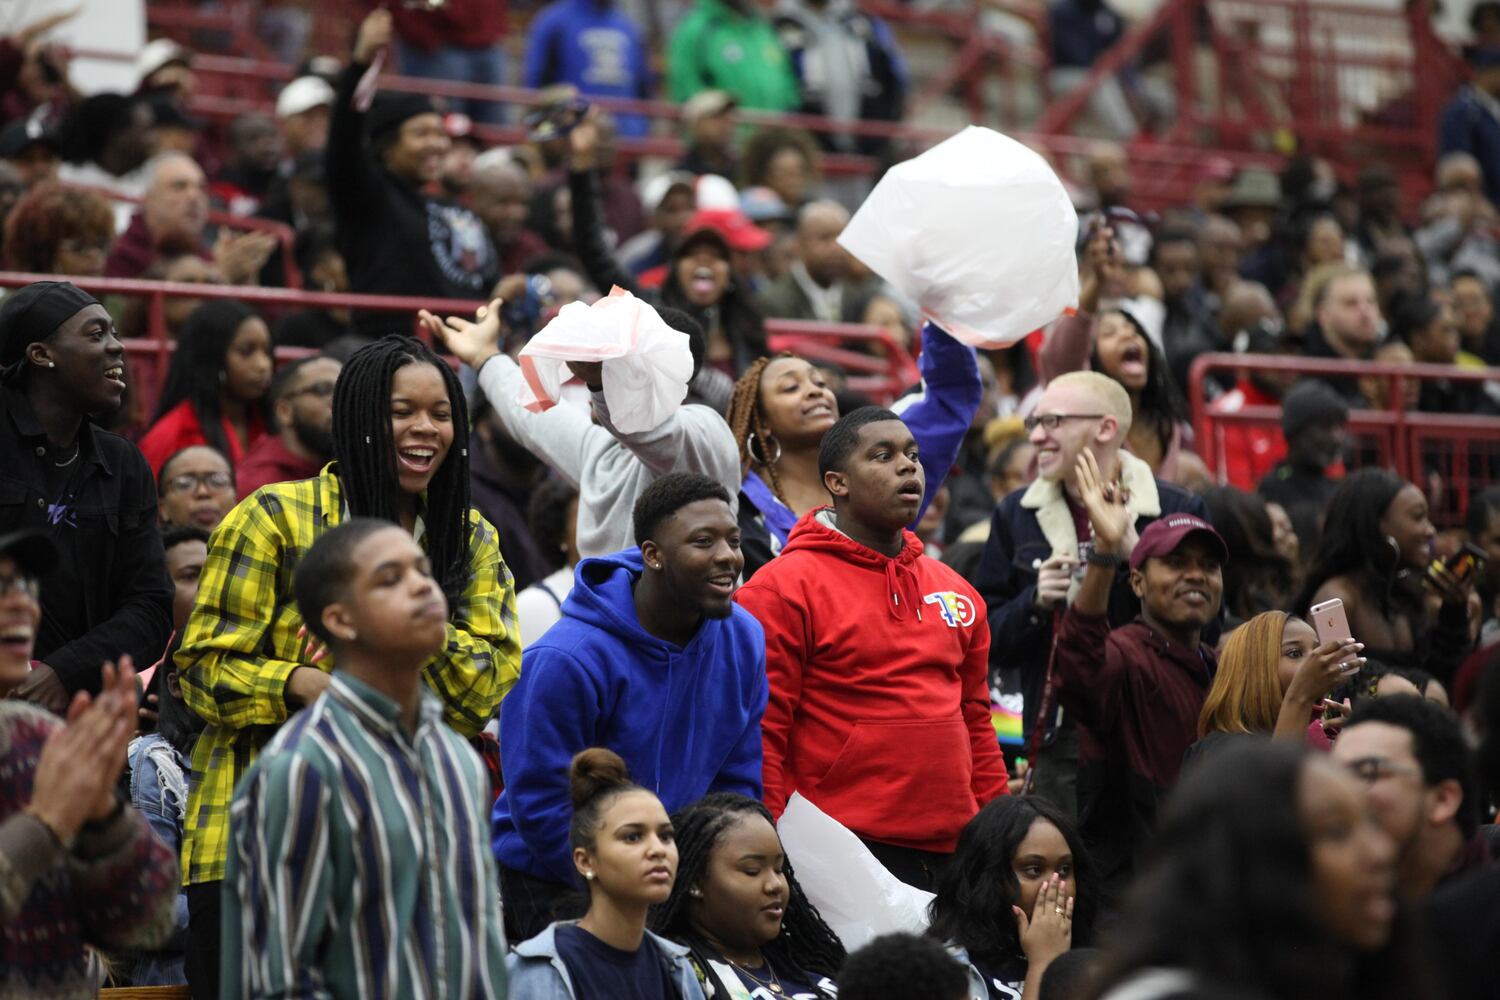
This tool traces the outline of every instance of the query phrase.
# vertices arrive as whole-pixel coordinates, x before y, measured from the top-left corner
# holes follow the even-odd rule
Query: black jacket
[[[329,194],[337,224],[338,242],[347,264],[352,289],[354,293],[469,299],[486,299],[499,277],[498,255],[481,220],[466,208],[429,196],[380,165],[364,134],[365,114],[353,108],[353,92],[367,66],[352,63],[340,77],[325,154]],[[363,330],[380,327],[379,332],[410,332],[408,318],[386,313],[361,316],[356,321]]]
[[[42,581],[42,618],[33,656],[52,667],[69,692],[99,689],[101,664],[129,653],[139,669],[158,661],[170,638],[174,588],[165,568],[163,549],[157,527],[157,492],[151,471],[137,447],[85,421],[80,433],[77,461],[65,470],[50,469],[45,435],[20,384],[8,379],[0,387],[0,534],[31,527],[47,532],[59,550],[58,562]]]

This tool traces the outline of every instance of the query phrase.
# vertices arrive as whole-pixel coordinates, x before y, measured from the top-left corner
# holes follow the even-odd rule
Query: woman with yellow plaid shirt
[[[236,783],[289,714],[317,699],[329,681],[327,651],[306,640],[291,584],[296,562],[322,533],[351,516],[380,517],[403,525],[423,544],[452,610],[446,648],[424,668],[424,680],[444,704],[446,721],[466,738],[479,734],[519,675],[520,651],[512,579],[499,553],[495,529],[469,506],[468,422],[463,393],[452,370],[426,346],[411,338],[390,336],[360,350],[346,364],[336,384],[333,403],[335,461],[312,479],[266,486],[241,502],[213,532],[196,602],[175,657],[186,703],[208,723],[193,752],[182,863],[190,913],[187,971],[195,996],[217,997],[221,887],[228,843],[229,809]]]

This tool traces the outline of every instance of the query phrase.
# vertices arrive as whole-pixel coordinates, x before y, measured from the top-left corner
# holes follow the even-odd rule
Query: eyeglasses
[[[1421,777],[1422,773],[1419,767],[1399,764],[1383,757],[1371,756],[1347,762],[1346,766],[1351,774],[1368,784],[1372,785],[1383,778],[1403,775]]]
[[[0,577],[0,600],[16,595],[22,595],[38,602],[40,594],[40,583],[37,578],[24,576]]]
[[[211,489],[219,490],[230,487],[233,479],[229,473],[217,471],[215,472],[198,474],[194,473],[185,473],[173,476],[165,482],[166,492],[188,492],[195,491],[200,484],[205,485]]]
[[[323,380],[303,387],[287,394],[286,398],[294,398],[301,395],[309,394],[322,398],[331,397],[335,389],[335,380]]]
[[[1039,426],[1049,432],[1055,431],[1063,421],[1085,419],[1100,419],[1105,415],[1099,414],[1053,414],[1030,415],[1024,419],[1023,425],[1028,434],[1035,430]]]

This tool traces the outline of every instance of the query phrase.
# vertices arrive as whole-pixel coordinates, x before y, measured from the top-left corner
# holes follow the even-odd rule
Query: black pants
[[[930,892],[935,892],[937,878],[951,858],[950,854],[896,846],[861,838],[865,845],[879,862],[893,875],[905,884]]]
[[[185,890],[189,914],[189,921],[185,954],[185,973],[194,1000],[218,1000],[219,994],[221,911],[222,881],[188,885]]]
[[[499,870],[505,933],[510,944],[515,945],[534,937],[554,921],[581,918],[588,910],[588,897],[574,887],[539,878],[501,864]]]

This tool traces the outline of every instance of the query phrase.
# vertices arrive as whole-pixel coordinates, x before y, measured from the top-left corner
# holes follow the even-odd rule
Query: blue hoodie
[[[707,793],[725,791],[759,798],[762,792],[761,722],[768,696],[763,630],[757,620],[737,604],[727,619],[706,619],[684,648],[646,633],[636,612],[632,587],[645,568],[638,549],[580,562],[572,593],[562,605],[563,618],[523,652],[521,678],[502,704],[499,745],[506,786],[493,811],[493,849],[500,864],[547,880],[572,885],[576,878],[567,837],[571,815],[567,774],[572,756],[588,747],[605,746],[624,758],[634,782],[655,792],[669,812],[693,803]]]

